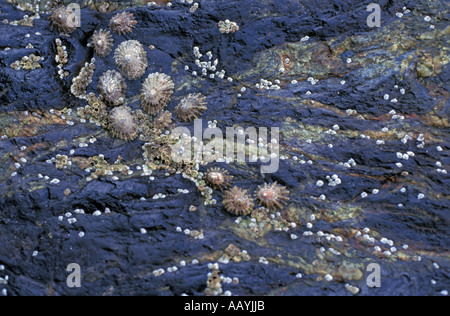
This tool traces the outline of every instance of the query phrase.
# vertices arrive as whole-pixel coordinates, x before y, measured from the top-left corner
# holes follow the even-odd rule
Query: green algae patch
[[[360,207],[352,206],[348,204],[340,203],[328,203],[327,208],[320,211],[322,219],[326,220],[328,222],[333,223],[353,219],[357,219],[363,212]]]

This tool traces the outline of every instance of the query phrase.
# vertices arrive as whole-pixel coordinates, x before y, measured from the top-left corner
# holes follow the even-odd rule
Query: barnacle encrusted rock
[[[86,94],[86,90],[89,84],[91,83],[93,74],[95,69],[95,58],[92,58],[90,63],[85,63],[85,65],[80,71],[79,75],[73,79],[73,82],[71,86],[71,93],[75,96],[82,99],[86,99],[87,98]]]
[[[223,204],[226,210],[231,213],[235,215],[249,215],[253,211],[254,203],[253,199],[247,192],[247,190],[239,188],[235,186],[227,191],[225,191],[223,199]]]
[[[99,99],[94,93],[88,93],[87,100],[89,104],[86,107],[78,109],[78,113],[83,119],[88,120],[98,125],[103,127],[107,127],[107,108],[106,104]]]
[[[251,259],[247,251],[241,251],[241,249],[233,244],[229,244],[225,250],[224,253],[224,255],[235,262],[241,262],[242,260],[247,261],[249,261]],[[253,213],[252,216],[253,218]]]
[[[73,33],[75,31],[78,24],[77,17],[72,10],[70,10],[65,6],[61,5],[53,10],[50,16],[49,15],[49,20],[53,29],[55,29],[59,32],[67,34]]]
[[[122,42],[116,50],[114,56],[115,63],[120,72],[124,75],[131,80],[135,80],[141,78],[144,74],[146,70],[148,65],[146,52],[142,44],[135,40],[131,40]]]
[[[143,155],[147,165],[151,170],[156,170],[163,169],[168,170],[171,172],[176,172],[176,167],[174,164],[172,156],[172,147],[179,140],[174,139],[172,135],[160,134],[162,135],[156,135],[147,143],[143,145],[144,153]]]
[[[45,58],[31,54],[29,56],[25,56],[20,59],[22,60],[18,60],[14,62],[10,65],[11,68],[16,70],[25,69],[25,70],[36,69],[41,68],[41,64],[39,64],[39,61],[41,61]]]
[[[233,181],[233,176],[231,176],[227,170],[221,168],[216,167],[208,169],[205,175],[205,180],[209,186],[210,185],[214,189],[223,191],[224,189],[228,189],[231,185]]]
[[[67,51],[60,38],[56,38],[55,40],[57,55],[55,56],[55,60],[58,64],[62,64],[63,65],[68,63],[68,55]]]
[[[157,113],[163,109],[167,104],[172,96],[174,87],[174,83],[168,75],[156,72],[158,73],[153,73],[148,76],[143,85],[141,91],[141,105],[144,110],[148,113],[153,115]]]
[[[121,35],[126,35],[124,34],[130,33],[137,23],[132,13],[128,13],[124,11],[124,12],[119,13],[112,17],[110,21],[110,28],[112,31]]]
[[[56,156],[55,163],[55,167],[60,170],[64,168],[68,165],[68,162],[69,160],[67,155],[63,155],[57,154]]]
[[[266,183],[262,186],[259,186],[258,190],[254,193],[259,204],[271,210],[276,209],[280,209],[286,204],[287,204],[289,192],[284,186],[280,185],[276,182],[275,182],[270,185]]]
[[[213,268],[212,272],[209,275],[207,281],[207,286],[203,293],[208,296],[217,295],[222,292],[221,286],[220,270]]]
[[[91,43],[90,44],[94,49],[95,52],[98,56],[103,57],[107,56],[111,51],[113,44],[114,41],[112,36],[109,31],[108,31],[101,29],[99,31],[95,31],[91,39]]]
[[[87,171],[91,172],[89,176],[90,179],[97,179],[101,177],[110,176],[115,172],[117,172],[124,176],[128,174],[130,167],[122,163],[122,157],[119,155],[116,161],[112,164],[108,163],[105,158],[104,155],[100,154],[101,155],[90,157],[85,161],[80,161],[78,165],[84,164],[86,167]]]
[[[178,119],[183,122],[189,122],[193,120],[198,118],[207,108],[206,103],[206,98],[199,93],[197,94],[190,94],[186,97],[182,99],[178,106],[175,109],[175,114]]]
[[[226,34],[230,33],[234,33],[239,30],[239,27],[236,22],[232,22],[228,20],[224,20],[226,21],[220,21],[218,24],[219,29],[221,33],[226,33]]]
[[[153,128],[157,129],[162,131],[168,128],[172,123],[172,113],[168,111],[165,110],[161,112],[154,118],[153,123]]]
[[[108,119],[108,127],[114,137],[119,138],[125,140],[131,140],[135,139],[138,135],[138,127],[134,116],[130,108],[126,106],[121,106],[113,109],[110,113]]]
[[[108,105],[113,106],[118,106],[124,103],[127,86],[125,81],[122,75],[118,72],[114,70],[108,70],[99,78],[98,87],[101,99],[105,101]]]

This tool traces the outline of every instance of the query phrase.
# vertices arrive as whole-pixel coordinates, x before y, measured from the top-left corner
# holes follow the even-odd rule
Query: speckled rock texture
[[[117,6],[113,1],[81,6],[81,25],[68,36],[52,30],[45,7],[46,1],[41,1],[40,19],[28,20],[34,12],[24,11],[6,1],[0,0],[0,295],[218,295],[446,295],[450,288],[450,213],[449,54],[450,30],[448,1],[380,0],[381,27],[370,28],[367,23],[369,1],[329,0],[200,0],[196,9],[186,1],[174,0],[172,4]],[[166,108],[171,114],[185,95],[200,93],[206,97],[207,109],[201,116],[204,129],[215,120],[217,127],[279,127],[279,171],[265,175],[260,172],[261,163],[216,162],[200,166],[199,173],[216,166],[228,170],[236,185],[252,194],[265,183],[277,182],[289,191],[289,201],[278,213],[255,209],[252,215],[238,217],[226,211],[222,204],[223,191],[213,190],[208,206],[196,183],[179,172],[163,170],[148,171],[143,156],[143,138],[127,141],[115,138],[101,123],[82,118],[76,113],[89,102],[72,96],[70,86],[82,67],[95,57],[95,71],[85,93],[97,93],[98,78],[108,70],[117,70],[112,53],[102,59],[87,45],[96,30],[108,30],[111,17],[124,10],[133,14],[137,22],[131,33],[124,35],[113,33],[113,52],[123,41],[138,40],[145,49],[148,66],[142,79],[127,81],[125,106],[142,115],[139,95],[146,76],[156,72],[169,75],[176,88]],[[369,288],[366,282],[368,264],[377,263],[381,270],[381,288]],[[70,262],[81,266],[81,287],[70,288],[66,282]],[[59,72],[55,39],[60,38],[67,52],[67,61]],[[21,69],[10,65],[31,54],[43,57],[38,66],[24,62]],[[228,20],[240,26],[236,32],[221,33],[217,23]],[[223,280],[207,281],[216,262]],[[193,129],[194,122],[179,122],[173,114],[173,125]]]

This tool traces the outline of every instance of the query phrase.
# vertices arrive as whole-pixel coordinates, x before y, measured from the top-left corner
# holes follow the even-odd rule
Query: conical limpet
[[[65,5],[61,5],[54,9],[48,19],[51,23],[52,28],[57,30],[59,32],[67,34],[73,33],[76,29],[78,24],[77,18],[73,11],[68,9]]]
[[[166,110],[165,110],[161,112],[154,118],[153,123],[153,128],[157,129],[162,131],[168,128],[172,123],[172,113]]]
[[[134,116],[130,108],[126,106],[121,106],[113,109],[110,113],[108,119],[108,127],[114,137],[119,138],[125,140],[131,140],[135,139],[138,135],[138,127]]]
[[[148,66],[147,61],[146,51],[141,43],[135,40],[129,40],[121,43],[115,51],[114,57],[115,63],[120,72],[124,75],[131,80],[135,80],[141,78],[144,74]]]
[[[206,103],[206,98],[199,93],[197,94],[190,94],[186,97],[182,99],[178,106],[175,109],[175,114],[180,121],[185,122],[189,122],[193,120],[198,118],[207,108]]]
[[[225,191],[223,199],[223,204],[228,212],[232,213],[236,215],[248,215],[252,212],[254,207],[254,203],[252,197],[247,194],[247,190],[242,189],[235,186],[229,190]]]
[[[262,185],[264,186],[259,186],[258,190],[255,193],[256,198],[260,205],[272,210],[275,209],[280,209],[286,204],[289,199],[288,194],[289,196],[289,192],[285,187],[278,184],[275,182],[270,185],[266,184]]]
[[[216,167],[215,167],[207,170],[207,171],[204,178],[208,185],[217,190],[221,190],[222,191],[230,187],[233,181],[233,176],[231,176],[227,170]]]
[[[121,35],[126,35],[124,34],[130,33],[137,23],[132,13],[128,13],[124,11],[124,12],[119,13],[114,16],[110,19],[110,28],[112,31]]]
[[[141,105],[144,110],[148,113],[153,115],[157,113],[165,107],[169,101],[173,93],[174,83],[168,75],[160,73],[153,73],[148,76],[143,85],[141,91]]]
[[[90,44],[94,49],[95,52],[98,56],[103,57],[107,56],[110,52],[112,48],[113,44],[114,41],[112,36],[109,31],[106,31],[102,29],[98,30],[100,31],[95,31],[91,39],[91,43]]]
[[[108,105],[113,106],[118,106],[124,103],[127,86],[123,77],[119,72],[112,70],[108,70],[99,78],[98,87],[101,99],[105,101]]]

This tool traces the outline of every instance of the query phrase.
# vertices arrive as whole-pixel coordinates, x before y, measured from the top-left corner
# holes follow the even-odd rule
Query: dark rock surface
[[[280,166],[276,174],[260,174],[260,162],[244,164],[216,162],[199,168],[203,172],[212,165],[226,168],[234,176],[235,184],[252,192],[260,185],[276,181],[290,190],[290,203],[264,227],[258,218],[254,229],[250,217],[237,218],[223,210],[221,192],[212,192],[216,205],[206,205],[194,182],[178,173],[168,175],[162,170],[143,176],[143,140],[128,142],[113,138],[109,132],[94,124],[80,120],[76,110],[88,104],[70,93],[71,82],[85,63],[95,56],[95,73],[87,91],[96,93],[98,79],[105,71],[116,68],[112,54],[100,59],[87,44],[95,30],[108,27],[110,18],[119,11],[105,13],[83,6],[80,27],[68,37],[53,31],[45,13],[30,26],[9,24],[27,14],[6,1],[0,0],[0,225],[0,290],[9,295],[204,295],[211,263],[219,262],[223,292],[230,291],[232,295],[352,295],[345,284],[357,287],[360,295],[445,295],[450,288],[449,141],[449,1],[378,1],[382,11],[382,28],[369,28],[366,23],[368,1],[258,0],[234,0],[198,1],[200,7],[191,14],[190,5],[177,0],[170,6],[134,6],[127,9],[139,21],[133,32],[124,36],[114,35],[114,50],[123,40],[138,39],[146,48],[149,66],[144,77],[153,72],[164,72],[173,78],[176,88],[167,109],[172,112],[181,99],[189,93],[201,93],[207,97],[208,109],[202,116],[204,129],[214,119],[222,130],[230,126],[280,128]],[[119,172],[94,179],[82,166],[83,160],[100,155],[112,166],[120,155],[134,173],[125,175]],[[197,45],[204,56],[209,50],[219,61],[217,70],[226,70],[225,79],[202,77],[192,52]],[[68,52],[67,79],[58,78],[55,39],[60,37]],[[11,63],[31,54],[43,57],[38,70],[11,69]],[[138,96],[144,79],[127,82],[127,104],[134,109],[140,109]],[[69,288],[66,283],[68,264],[79,263],[82,275],[81,288]],[[368,288],[366,266],[377,262],[381,268],[381,288]],[[232,244],[248,252],[249,260],[222,262],[225,249]],[[237,33],[221,34],[216,23],[228,19],[239,24]],[[58,170],[53,160],[59,155],[67,155],[72,164]],[[280,85],[280,89],[260,89],[261,79]],[[326,176],[340,178],[340,184],[330,186]],[[275,230],[276,225],[297,224],[286,229]],[[174,122],[192,129],[194,124]],[[165,273],[156,277],[157,269],[164,269]],[[227,278],[238,278],[239,282],[227,282]]]

